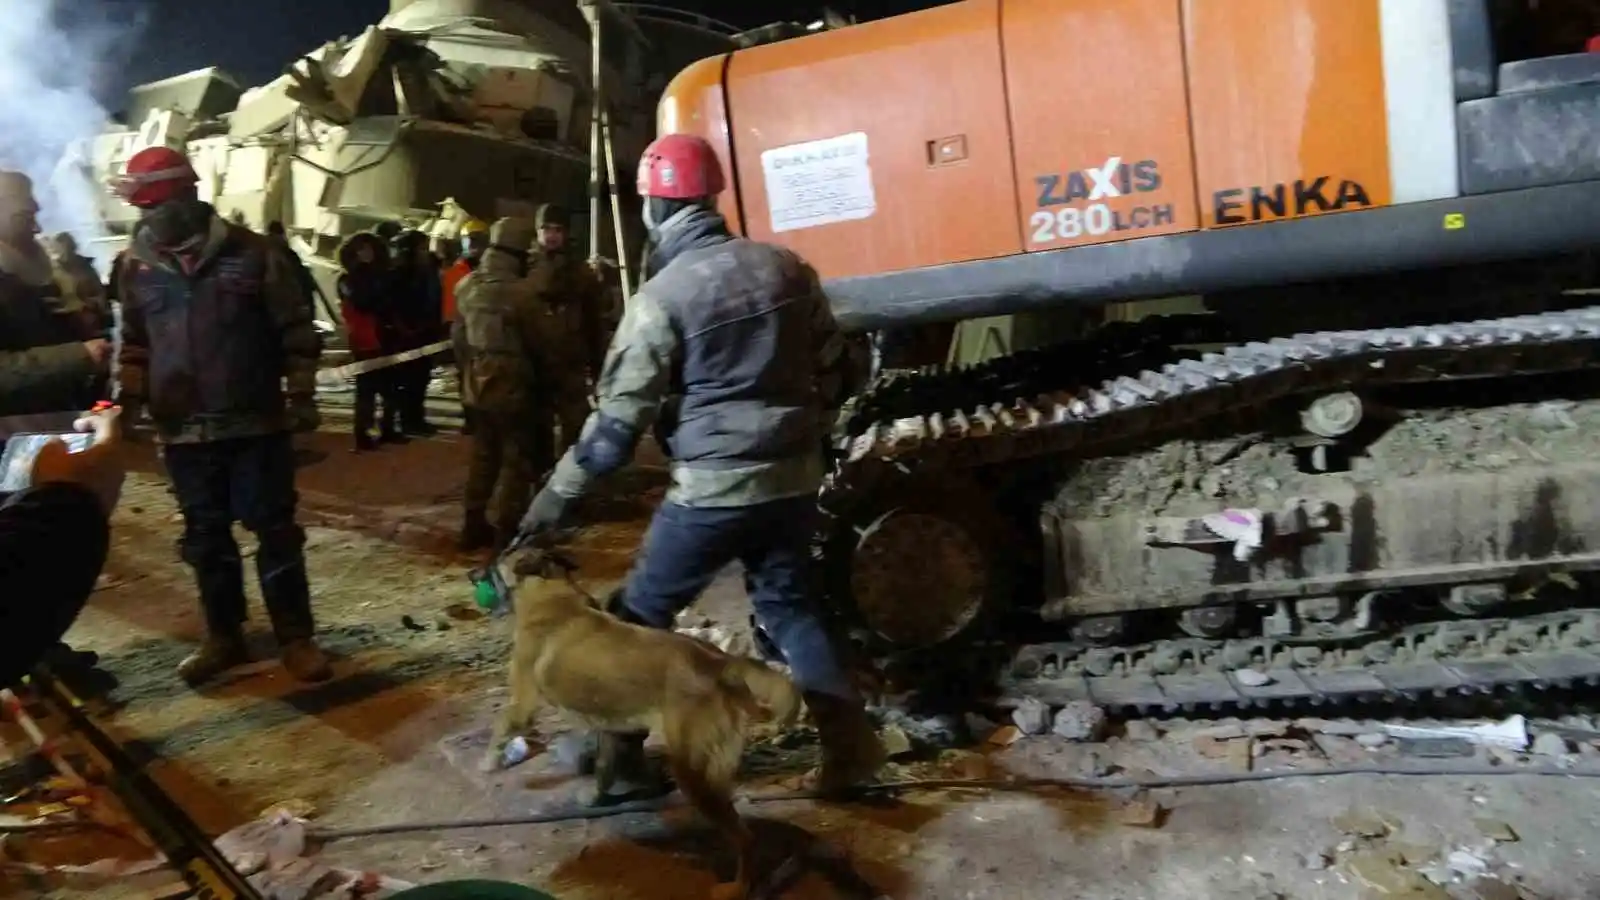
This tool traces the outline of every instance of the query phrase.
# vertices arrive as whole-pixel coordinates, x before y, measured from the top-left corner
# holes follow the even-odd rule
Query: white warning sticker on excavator
[[[778,233],[867,218],[877,211],[869,159],[868,137],[863,131],[845,135],[770,149],[761,154],[772,230]]]

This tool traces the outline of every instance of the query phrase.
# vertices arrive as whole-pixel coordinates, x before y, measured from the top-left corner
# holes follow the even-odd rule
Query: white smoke
[[[106,76],[124,66],[135,49],[146,11],[138,0],[4,0],[0,5],[0,168],[23,171],[33,179],[45,232],[71,231],[77,239],[81,252],[93,256],[97,245],[91,242],[105,236],[100,211],[105,189],[90,170],[90,155],[83,151],[104,130],[110,115],[96,97],[106,87]]]

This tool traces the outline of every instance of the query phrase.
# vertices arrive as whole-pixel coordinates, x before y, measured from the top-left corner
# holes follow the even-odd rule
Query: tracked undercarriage
[[[1473,322],[1304,334],[1189,354],[1176,347],[1228,341],[1226,320],[1209,316],[1175,317],[1104,329],[1088,340],[961,371],[932,371],[885,380],[857,400],[839,445],[840,460],[821,497],[831,520],[819,540],[833,601],[869,652],[947,681],[995,675],[1005,702],[1031,695],[1054,703],[1083,698],[1132,714],[1600,683],[1600,610],[1585,607],[1590,574],[1600,566],[1600,400],[1600,306]],[[973,658],[994,666],[979,673],[959,662]]]

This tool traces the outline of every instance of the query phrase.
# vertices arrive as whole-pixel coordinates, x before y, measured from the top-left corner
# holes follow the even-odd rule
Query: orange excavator
[[[1522,58],[1506,50],[1507,4],[1481,0],[965,0],[901,16],[732,52],[692,64],[671,83],[659,108],[659,130],[706,136],[733,177],[720,205],[736,232],[795,248],[817,267],[846,328],[888,332],[995,316],[1057,317],[1067,340],[969,364],[884,372],[842,412],[835,467],[819,499],[829,522],[818,538],[830,607],[866,650],[928,691],[981,676],[1008,702],[1085,700],[1128,712],[1294,704],[1600,683],[1600,611],[1588,602],[1600,552],[1600,308],[1592,306],[1600,228],[1600,54],[1584,52],[1585,31],[1556,54]]]

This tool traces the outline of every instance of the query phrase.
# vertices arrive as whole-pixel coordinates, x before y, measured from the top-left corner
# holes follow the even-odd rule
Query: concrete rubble
[[[310,805],[298,800],[269,807],[259,818],[227,832],[214,841],[215,849],[267,900],[312,900],[316,898],[358,898],[380,900],[416,885],[369,871],[360,871],[325,864],[315,859],[306,839]],[[181,880],[162,855],[136,860],[109,858],[82,865],[39,866],[7,860],[4,867],[38,876],[56,876],[81,886],[109,890],[114,885],[126,887],[132,881],[145,886],[149,896],[172,896],[172,891],[181,890]]]

